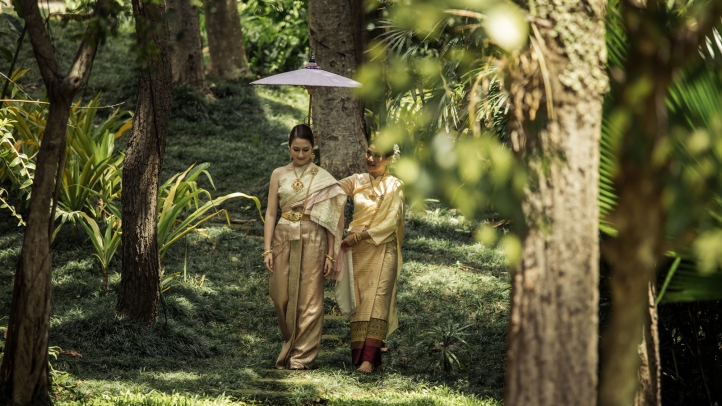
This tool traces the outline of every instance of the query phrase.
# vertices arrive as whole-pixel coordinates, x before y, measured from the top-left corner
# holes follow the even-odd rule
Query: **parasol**
[[[315,88],[320,87],[343,87],[347,88],[356,87],[360,87],[361,83],[351,79],[320,69],[315,62],[313,57],[308,64],[303,68],[294,71],[286,72],[261,79],[250,83],[253,85],[274,85],[279,86],[284,85],[305,87],[309,94],[308,124],[310,124],[311,118],[311,106],[312,98]]]

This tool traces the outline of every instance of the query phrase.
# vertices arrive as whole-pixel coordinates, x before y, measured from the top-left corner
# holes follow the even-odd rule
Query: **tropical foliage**
[[[254,72],[260,75],[266,75],[288,71],[302,67],[308,59],[308,30],[306,20],[306,2],[299,0],[250,0],[238,4],[244,34],[245,48],[247,52],[248,61]]]
[[[78,101],[71,110],[68,126],[65,165],[59,191],[54,238],[65,224],[80,224],[93,244],[95,256],[100,264],[104,291],[108,292],[108,268],[121,242],[122,226],[120,204],[123,154],[115,149],[115,143],[132,125],[129,112],[116,110],[101,120],[96,114],[101,107],[99,94],[83,107]],[[160,187],[158,203],[158,236],[161,258],[170,246],[211,218],[222,215],[229,221],[226,211],[218,207],[229,199],[242,197],[254,200],[260,215],[260,202],[256,197],[238,192],[215,198],[206,190],[197,185],[198,178],[202,173],[213,186],[208,163],[192,165],[185,172],[174,175]],[[37,154],[42,140],[48,113],[47,103],[33,101],[29,96],[26,102],[10,102],[0,112],[0,132],[2,139],[0,146],[0,180],[11,184],[10,192],[16,192],[17,207],[24,207],[29,198]],[[0,189],[0,207],[9,210],[23,225],[23,219],[7,199],[8,190]],[[17,72],[11,79],[13,86],[12,96],[23,91],[15,82],[26,70]]]
[[[491,33],[483,31],[494,5],[474,10],[455,10],[451,1],[414,1],[408,8],[398,3],[384,4],[384,18],[376,23],[383,31],[368,52],[371,60],[358,75],[367,83],[386,83],[385,87],[363,89],[363,96],[372,101],[372,130],[405,147],[406,157],[397,163],[396,172],[407,184],[411,196],[418,204],[426,197],[439,197],[471,216],[483,216],[491,210],[523,223],[518,211],[519,191],[526,181],[507,145],[511,141],[505,130],[508,99],[504,85],[504,69],[514,62],[495,45]],[[722,299],[722,259],[718,248],[722,243],[720,170],[722,166],[722,80],[719,67],[722,62],[722,39],[717,29],[708,39],[697,62],[677,77],[668,90],[670,138],[658,154],[665,157],[671,170],[665,173],[665,205],[669,211],[666,232],[675,251],[660,259],[660,302],[665,303]],[[611,239],[618,233],[608,216],[615,209],[618,200],[614,186],[621,135],[630,118],[610,95],[605,100],[600,147],[599,207],[601,231]],[[628,46],[618,0],[610,0],[607,16],[607,49],[610,75],[622,77]],[[722,339],[719,333],[702,320],[683,326],[672,318],[665,320],[663,310],[661,323],[670,332],[666,356],[679,356],[683,353],[682,340],[697,333]],[[673,23],[687,12],[670,1],[663,15]],[[480,227],[476,237],[485,242],[493,242],[497,234],[488,227]],[[515,254],[514,239],[506,238],[504,244],[511,254]],[[710,381],[702,376],[697,383],[700,394]],[[683,379],[678,371],[665,371],[665,376]],[[529,40],[532,47],[539,40],[531,33]],[[529,103],[533,110],[536,98],[531,95]],[[705,317],[715,317],[711,310]]]

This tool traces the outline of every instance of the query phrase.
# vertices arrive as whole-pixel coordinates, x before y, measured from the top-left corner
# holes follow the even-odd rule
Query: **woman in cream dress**
[[[308,369],[317,356],[320,347],[324,308],[323,301],[324,278],[337,279],[335,260],[339,249],[343,226],[343,212],[346,196],[329,173],[313,163],[313,151],[314,139],[310,128],[304,124],[294,127],[289,136],[289,145],[292,163],[274,170],[271,176],[264,229],[264,264],[270,275],[270,294],[277,312],[278,322],[284,341],[275,365],[277,369]],[[276,223],[279,204],[281,209],[281,219]]]
[[[366,153],[366,165],[369,173],[353,175],[339,181],[339,185],[347,195],[353,196],[354,202],[353,220],[349,225],[349,233],[342,243],[342,250],[351,255],[350,261],[353,277],[353,295],[355,299],[355,312],[351,317],[351,337],[352,363],[358,367],[357,371],[369,373],[381,365],[381,350],[386,339],[398,326],[396,307],[396,283],[402,260],[400,247],[403,239],[404,200],[401,181],[388,174],[387,167],[392,154],[379,151],[373,140]]]

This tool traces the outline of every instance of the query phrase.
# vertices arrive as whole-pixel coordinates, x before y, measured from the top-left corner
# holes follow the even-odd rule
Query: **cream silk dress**
[[[293,189],[292,184],[296,179],[294,172],[288,172],[280,178],[278,192],[281,209],[284,213],[295,212],[307,215],[307,219],[297,221],[281,218],[275,228],[272,245],[274,260],[274,271],[270,276],[270,294],[276,309],[279,325],[284,341],[275,365],[279,369],[305,369],[311,366],[317,355],[320,347],[324,308],[323,303],[324,282],[323,269],[327,247],[327,229],[335,236],[336,247],[333,252],[338,252],[343,228],[343,212],[346,196],[336,184],[336,180],[327,172],[311,163],[309,167],[299,169],[304,187],[300,192]],[[337,273],[330,278],[339,278]]]

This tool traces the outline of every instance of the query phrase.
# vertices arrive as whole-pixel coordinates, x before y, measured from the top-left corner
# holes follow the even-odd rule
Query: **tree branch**
[[[37,0],[20,0],[29,36],[42,78],[47,87],[52,87],[62,80],[62,85],[73,90],[79,88],[93,61],[97,48],[102,27],[97,21],[98,18],[106,18],[110,13],[112,0],[97,0],[91,20],[86,30],[83,41],[80,46],[67,76],[63,77],[60,72],[53,46],[49,35],[44,25],[44,19],[40,12]]]
[[[77,90],[80,87],[92,64],[98,47],[103,24],[99,23],[98,19],[105,19],[110,13],[113,0],[98,0],[95,6],[93,14],[85,33],[84,38],[77,52],[73,63],[67,75],[63,81],[65,86],[69,89]]]
[[[27,29],[29,36],[42,78],[46,85],[52,85],[55,81],[61,77],[58,66],[52,43],[47,31],[44,26],[44,21],[39,9],[38,0],[21,0],[21,5]]]
[[[81,13],[76,14],[74,13],[50,13],[48,17],[57,18],[64,21],[70,20],[75,21],[83,21],[88,20],[93,17],[93,14]]]

